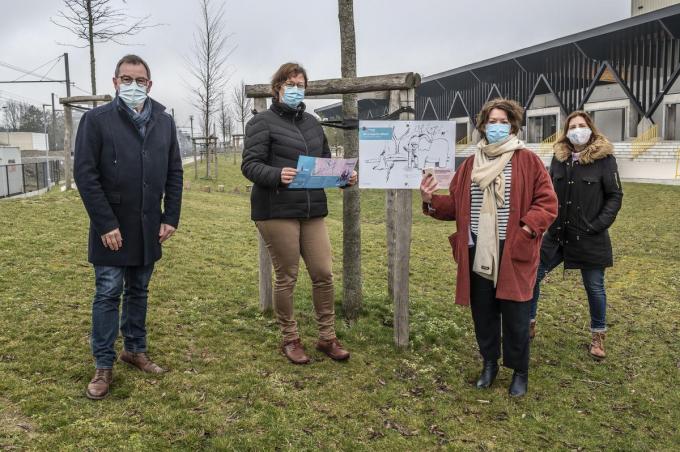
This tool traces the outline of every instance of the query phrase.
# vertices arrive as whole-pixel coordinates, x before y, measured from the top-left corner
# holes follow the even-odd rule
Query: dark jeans
[[[97,368],[112,368],[116,357],[114,345],[118,335],[119,326],[124,339],[124,349],[135,353],[147,351],[145,325],[147,308],[148,286],[154,267],[152,263],[148,266],[124,267],[94,265],[96,290],[92,308],[92,326],[91,345]],[[122,293],[123,297],[122,314],[119,322],[119,306]]]
[[[581,269],[582,280],[587,294],[591,320],[591,332],[602,332],[606,331],[606,293],[604,279],[605,272],[604,268],[595,268],[593,269]],[[547,261],[541,260],[538,270],[531,307],[530,317],[533,321],[536,317],[538,300],[540,296],[540,284],[546,274],[551,271],[563,261],[563,248],[560,247],[555,253],[551,260]]]
[[[496,298],[496,288],[494,288],[493,281],[482,277],[472,271],[472,265],[474,261],[475,247],[470,247],[471,277],[471,308],[477,342],[482,356],[485,361],[497,361],[501,355],[501,341],[503,350],[503,366],[519,371],[528,371],[530,342],[529,335],[529,315],[530,303],[509,301]],[[501,256],[503,247],[501,244]]]

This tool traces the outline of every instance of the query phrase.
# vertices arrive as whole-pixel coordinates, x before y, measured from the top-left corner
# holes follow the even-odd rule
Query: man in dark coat
[[[137,55],[127,55],[118,62],[113,80],[117,96],[112,102],[83,114],[76,137],[74,175],[77,186],[90,219],[88,259],[94,265],[96,290],[93,302],[91,346],[96,363],[96,372],[86,391],[87,398],[102,399],[107,395],[112,381],[112,369],[116,356],[114,347],[119,327],[124,337],[124,350],[120,356],[121,360],[145,372],[160,373],[165,371],[148,359],[145,326],[149,282],[156,262],[161,258],[161,244],[172,236],[179,224],[182,190],[182,164],[173,120],[162,105],[147,96],[152,85],[148,65]],[[123,294],[122,317],[119,322],[119,306]]]

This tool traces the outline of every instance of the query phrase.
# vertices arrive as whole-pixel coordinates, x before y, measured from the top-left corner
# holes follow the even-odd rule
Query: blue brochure
[[[300,156],[298,161],[297,170],[297,174],[293,181],[288,185],[288,189],[318,189],[330,187],[343,187],[347,185],[356,165],[358,159],[344,159],[318,158],[307,156]]]

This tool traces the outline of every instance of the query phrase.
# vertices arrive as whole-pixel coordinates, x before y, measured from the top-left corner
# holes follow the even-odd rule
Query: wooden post
[[[396,190],[392,189],[386,189],[385,194],[386,235],[387,261],[387,280],[388,294],[390,299],[394,299],[394,269],[395,247],[395,238],[394,201]],[[390,91],[388,111],[391,113],[400,109],[400,91],[396,90]]]
[[[64,158],[65,180],[65,189],[70,190],[72,186],[72,162],[71,158],[72,146],[72,132],[73,128],[72,107],[68,104],[63,104],[64,112],[65,127],[64,136]]]
[[[272,310],[273,304],[272,277],[272,263],[269,253],[261,236],[258,231],[259,247],[259,298],[260,310],[264,312],[268,312]],[[264,112],[267,108],[267,103],[266,98],[255,98],[253,106],[257,112]]]
[[[412,220],[412,189],[397,189],[394,200],[395,212],[394,216],[395,232],[394,285],[394,335],[395,345],[400,348],[407,348],[409,341],[409,272]],[[415,89],[400,90],[400,105],[415,107],[414,97]],[[411,113],[403,113],[399,119],[413,120],[415,116]]]

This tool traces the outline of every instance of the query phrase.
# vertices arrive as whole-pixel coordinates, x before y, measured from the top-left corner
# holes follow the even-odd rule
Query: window
[[[557,132],[557,115],[547,115],[545,116],[535,116],[527,118],[527,141],[531,143],[539,143],[553,135]]]
[[[618,109],[598,110],[589,112],[595,124],[602,134],[606,136],[611,141],[623,141],[625,137],[625,108],[616,108]]]

